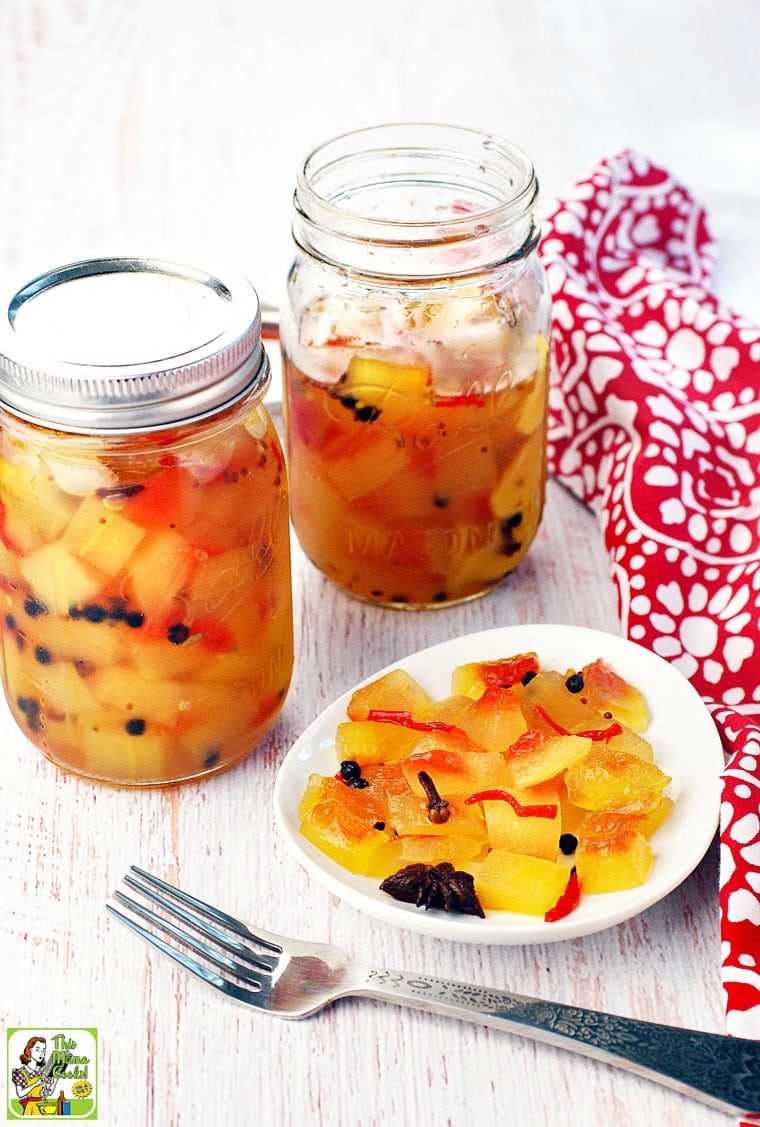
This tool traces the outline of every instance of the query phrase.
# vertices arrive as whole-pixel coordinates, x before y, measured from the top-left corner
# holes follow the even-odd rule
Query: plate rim
[[[707,853],[718,827],[720,811],[719,777],[725,765],[719,732],[704,701],[689,680],[665,659],[625,636],[590,627],[558,623],[520,623],[488,628],[447,638],[400,657],[360,680],[323,708],[292,744],[278,768],[273,794],[275,824],[290,854],[305,871],[345,903],[377,920],[407,930],[453,941],[508,945],[531,945],[584,937],[617,925],[656,905],[689,877]],[[541,918],[502,912],[489,912],[487,920],[420,909],[382,896],[373,880],[349,873],[302,837],[293,817],[301,793],[294,800],[290,783],[298,774],[297,768],[328,752],[334,744],[334,731],[354,690],[393,670],[444,658],[449,650],[484,646],[481,660],[533,649],[543,664],[551,668],[558,659],[544,656],[547,651],[567,651],[572,643],[581,651],[600,644],[614,650],[597,653],[615,667],[616,652],[639,662],[655,671],[667,669],[667,677],[693,709],[691,723],[701,722],[710,738],[699,758],[703,769],[696,797],[692,794],[686,814],[696,804],[702,811],[703,826],[687,824],[689,853],[679,865],[666,866],[667,879],[653,879],[653,873],[640,888],[593,896],[594,905],[606,910],[590,914],[581,910],[549,925]],[[669,819],[652,839],[671,837],[680,824]],[[706,767],[714,767],[715,796],[708,796]],[[683,790],[686,762],[681,760],[682,776],[672,781]],[[320,734],[328,724],[332,726],[332,739]],[[412,673],[425,686],[425,674]],[[533,636],[534,644],[526,645],[525,634]],[[655,745],[655,762],[663,763]],[[655,715],[648,731],[659,723]],[[455,664],[446,666],[449,678]],[[672,749],[664,756],[667,765]],[[687,784],[693,792],[694,779]]]

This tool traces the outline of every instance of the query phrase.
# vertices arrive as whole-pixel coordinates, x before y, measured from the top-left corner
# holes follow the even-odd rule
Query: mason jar
[[[21,730],[51,761],[80,776],[122,786],[150,786],[194,780],[229,767],[248,754],[272,725],[285,699],[294,665],[287,485],[282,449],[263,400],[271,376],[260,336],[260,309],[254,288],[239,274],[146,257],[123,256],[75,262],[37,276],[5,301],[0,326],[0,605],[2,609],[2,681],[8,704]]]
[[[418,609],[457,603],[482,595],[502,582],[524,557],[539,527],[545,493],[547,392],[549,376],[550,299],[546,277],[536,251],[539,232],[533,213],[538,187],[531,160],[516,146],[490,134],[450,126],[403,124],[369,128],[328,141],[309,154],[297,173],[293,232],[296,250],[280,320],[292,524],[305,554],[328,577],[354,596],[384,606]]]

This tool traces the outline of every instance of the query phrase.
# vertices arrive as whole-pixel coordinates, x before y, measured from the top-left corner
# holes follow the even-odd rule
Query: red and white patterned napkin
[[[727,1031],[736,1035],[760,1038],[760,328],[726,308],[708,287],[715,251],[704,210],[671,174],[631,151],[603,160],[556,205],[545,220],[540,248],[554,298],[553,377],[550,404],[549,456],[552,473],[597,512],[616,588],[623,632],[676,666],[702,694],[721,732],[728,765],[722,777],[720,880],[720,916]]]

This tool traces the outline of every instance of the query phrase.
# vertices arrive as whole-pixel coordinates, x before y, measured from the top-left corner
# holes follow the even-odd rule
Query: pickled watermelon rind
[[[463,662],[494,660],[517,652],[536,651],[544,668],[576,668],[601,657],[643,693],[651,714],[647,737],[654,747],[658,765],[672,778],[669,793],[676,803],[672,814],[651,838],[656,860],[646,883],[638,888],[586,897],[571,915],[555,922],[504,912],[489,912],[484,920],[456,916],[437,910],[424,911],[388,898],[371,878],[351,874],[310,844],[300,833],[298,807],[310,773],[331,774],[335,769],[334,737],[353,689],[343,694],[310,725],[292,747],[279,769],[274,790],[275,821],[289,851],[313,878],[350,905],[392,926],[455,941],[500,944],[546,943],[581,937],[620,924],[659,902],[682,883],[699,864],[713,840],[719,821],[720,775],[725,765],[720,737],[707,708],[691,684],[674,667],[643,647],[611,633],[571,625],[535,624],[502,627],[451,639],[412,654],[363,680],[364,684],[399,666],[409,671],[435,699],[448,694],[452,670]]]

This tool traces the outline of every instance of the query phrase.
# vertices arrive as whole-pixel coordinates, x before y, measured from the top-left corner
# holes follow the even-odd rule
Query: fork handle
[[[647,1078],[723,1112],[739,1116],[760,1115],[760,1041],[677,1028],[433,977],[377,969],[369,971],[360,994],[489,1026],[560,1047]]]

